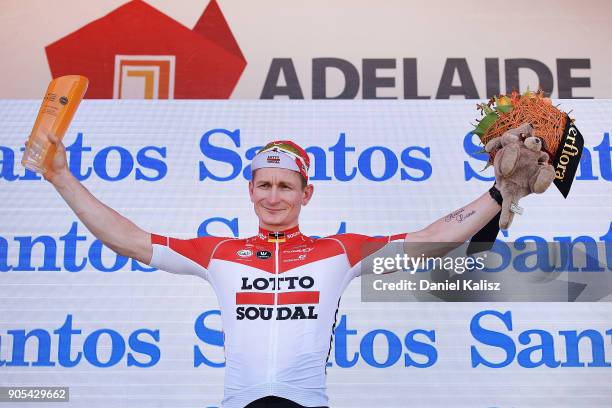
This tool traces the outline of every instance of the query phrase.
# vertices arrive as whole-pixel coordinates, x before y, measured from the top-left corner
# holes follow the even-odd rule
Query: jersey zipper
[[[275,268],[274,272],[275,274],[274,297],[274,303],[275,313],[272,320],[271,335],[269,354],[271,358],[269,370],[269,381],[270,391],[272,394],[272,383],[276,382],[277,359],[278,341],[278,322],[277,318],[278,312],[278,285],[279,263],[279,251],[280,247],[278,238],[275,241]]]

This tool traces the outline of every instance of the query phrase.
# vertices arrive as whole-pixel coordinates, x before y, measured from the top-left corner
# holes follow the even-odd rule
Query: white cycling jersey
[[[258,399],[270,395],[289,399],[305,406],[328,406],[326,391],[326,370],[340,297],[352,278],[360,274],[360,261],[366,256],[390,242],[405,239],[405,234],[382,237],[372,237],[355,234],[342,234],[316,239],[304,235],[297,227],[283,232],[273,232],[261,229],[258,235],[245,239],[206,237],[183,240],[152,234],[153,254],[150,266],[173,273],[197,275],[211,283],[219,302],[225,341],[225,385],[222,406],[226,408],[241,408]]]

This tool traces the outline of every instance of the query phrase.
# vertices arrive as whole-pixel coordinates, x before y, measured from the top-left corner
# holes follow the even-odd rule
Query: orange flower
[[[520,99],[520,95],[517,90],[513,90],[511,94],[511,100],[513,104],[514,104],[518,103]]]

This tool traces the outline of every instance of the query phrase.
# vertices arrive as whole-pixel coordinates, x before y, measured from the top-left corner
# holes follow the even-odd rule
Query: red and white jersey
[[[261,228],[258,235],[245,239],[206,237],[184,240],[152,234],[153,254],[150,266],[173,273],[196,275],[205,279],[212,285],[219,302],[225,339],[225,386],[222,406],[226,408],[241,408],[255,400],[270,395],[286,398],[305,406],[328,406],[326,391],[326,364],[330,350],[337,309],[341,295],[351,280],[361,274],[360,263],[363,258],[392,241],[404,240],[405,234],[382,237],[372,237],[356,234],[342,234],[316,239],[304,235],[296,227],[283,232],[271,232]]]

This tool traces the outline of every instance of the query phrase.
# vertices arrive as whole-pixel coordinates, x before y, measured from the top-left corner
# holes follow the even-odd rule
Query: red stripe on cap
[[[274,305],[274,294],[272,293],[241,292],[243,293],[236,293],[236,305],[248,304],[269,305]]]
[[[278,298],[278,305],[299,304],[319,304],[319,291],[298,291],[296,292],[291,292],[279,293]]]

